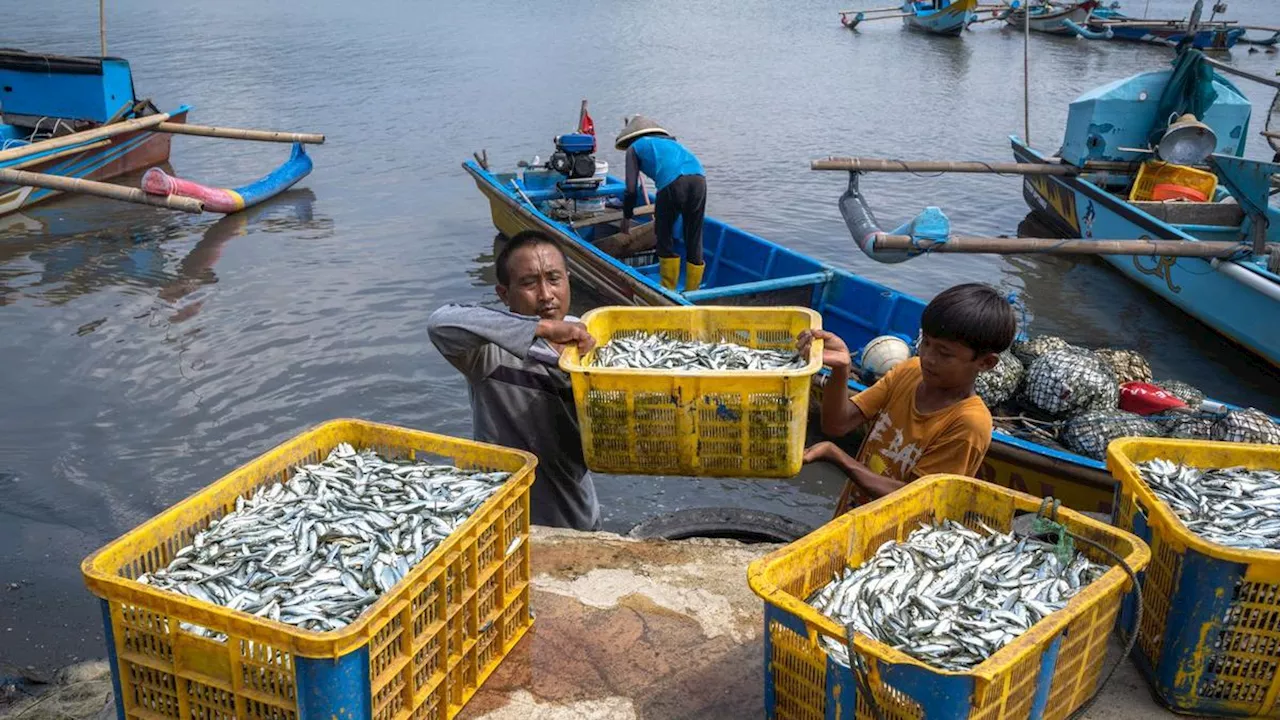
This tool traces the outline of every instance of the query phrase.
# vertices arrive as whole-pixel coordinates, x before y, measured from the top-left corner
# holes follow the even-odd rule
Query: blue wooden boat
[[[1115,39],[1171,46],[1177,45],[1189,33],[1188,20],[1147,20],[1128,16],[1113,7],[1100,7],[1094,10],[1088,21],[1088,29],[1097,33],[1110,30]],[[1223,50],[1230,49],[1246,35],[1247,28],[1224,22],[1205,21],[1198,24],[1192,44],[1195,49]],[[1269,44],[1266,40],[1256,44]]]
[[[608,303],[632,305],[796,305],[813,308],[822,314],[824,327],[844,338],[856,352],[874,337],[889,334],[914,344],[925,302],[710,217],[706,218],[704,228],[705,272],[700,290],[683,293],[666,290],[659,282],[658,267],[652,247],[620,250],[611,244],[621,213],[618,209],[625,183],[613,176],[595,179],[598,184],[567,184],[563,174],[533,167],[516,173],[490,170],[487,154],[462,164],[489,203],[493,224],[507,238],[527,229],[540,230],[558,239],[573,276]],[[1115,485],[1102,462],[998,430],[980,474],[992,482],[1043,496],[1050,493],[1076,509],[1109,513]],[[859,212],[874,227],[874,219],[860,197],[847,195],[841,202],[842,209]],[[911,231],[927,232],[928,217],[913,222]],[[855,392],[864,386],[852,380],[849,388]],[[678,222],[675,234],[678,248],[682,232]],[[636,221],[644,225],[649,219],[638,212]],[[641,202],[652,202],[652,196],[643,192]],[[850,175],[856,189],[857,174]]]
[[[1087,29],[1086,25],[1093,12],[1098,8],[1098,0],[1086,0],[1077,3],[1057,4],[1042,2],[1028,5],[1024,8],[1015,0],[1007,9],[993,11],[993,15],[1003,19],[1009,27],[1020,31],[1029,26],[1032,31],[1063,36],[1075,35],[1089,39],[1109,39],[1109,32],[1096,33]]]
[[[1235,260],[1163,257],[1103,256],[1120,272],[1270,363],[1280,367],[1280,333],[1275,330],[1275,318],[1280,317],[1280,265],[1257,244],[1280,242],[1280,210],[1269,204],[1272,176],[1280,171],[1280,165],[1243,159],[1252,109],[1249,100],[1225,77],[1200,64],[1206,59],[1198,50],[1181,53],[1173,69],[1144,73],[1091,90],[1071,103],[1063,144],[1058,153],[1042,153],[1011,137],[1014,156],[1021,163],[1066,163],[1082,171],[1071,176],[1027,175],[1023,194],[1034,213],[1066,236],[1081,238],[1238,241],[1242,247]],[[1133,168],[1152,156],[1134,149],[1146,148],[1169,126],[1169,112],[1192,112],[1217,135],[1217,147],[1209,162],[1219,184],[1207,202],[1169,202],[1130,200],[1135,178],[1133,171],[1088,172],[1091,167]]]
[[[979,0],[907,0],[902,6],[904,25],[910,28],[945,36],[958,37],[965,28],[976,19],[976,10]]]
[[[78,140],[80,132],[111,132],[114,126],[122,128],[161,114],[154,104],[135,95],[130,64],[122,58],[67,56],[31,53],[0,48],[0,165],[2,169],[102,182],[168,162],[172,133],[182,133],[229,137],[227,133],[270,134],[186,125],[190,106],[183,105],[169,112],[164,122],[121,133]],[[241,187],[242,192],[206,187],[214,199],[225,203],[208,208],[219,213],[240,210],[279,194],[312,171],[311,159],[298,146],[284,164],[260,180]],[[0,216],[16,212],[60,195],[61,190],[0,182]],[[4,158],[16,150],[22,157]]]

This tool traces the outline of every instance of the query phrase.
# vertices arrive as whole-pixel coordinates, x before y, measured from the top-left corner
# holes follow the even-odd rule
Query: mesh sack
[[[1066,341],[1059,337],[1050,335],[1041,335],[1024,342],[1020,341],[1014,343],[1011,349],[1013,353],[1025,366],[1029,366],[1041,356],[1050,351],[1064,349],[1071,347]]]
[[[1019,360],[1009,351],[999,353],[999,362],[992,370],[981,373],[977,376],[975,383],[976,392],[990,409],[1002,404],[1011,398],[1019,386],[1025,372],[1025,369]]]
[[[1160,380],[1152,382],[1157,386],[1174,395],[1183,401],[1193,410],[1199,409],[1205,397],[1204,393],[1193,386],[1183,382],[1175,380]]]
[[[1211,431],[1211,439],[1217,441],[1280,445],[1280,426],[1264,413],[1254,408],[1243,410],[1237,410],[1228,413],[1214,424]]]
[[[1116,377],[1118,384],[1122,384],[1133,381],[1150,382],[1152,378],[1152,370],[1143,356],[1135,351],[1118,349],[1098,349],[1094,354],[1111,368]]]
[[[1182,439],[1208,440],[1212,438],[1212,430],[1216,422],[1215,418],[1209,417],[1186,416],[1184,417],[1175,417],[1169,420],[1158,421],[1165,433],[1166,437]]]
[[[1124,437],[1156,437],[1160,435],[1160,430],[1155,424],[1139,415],[1118,409],[1092,410],[1077,415],[1067,422],[1062,431],[1062,438],[1065,445],[1074,452],[1098,460],[1105,460],[1107,446],[1114,440]]]
[[[1111,368],[1087,351],[1076,347],[1049,351],[1033,362],[1028,368],[1022,390],[1022,401],[1030,407],[1054,417],[1063,417],[1087,410],[1111,410],[1116,408],[1119,397],[1118,386]]]

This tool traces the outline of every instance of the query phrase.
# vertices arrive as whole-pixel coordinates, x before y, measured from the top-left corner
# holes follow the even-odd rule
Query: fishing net
[[[1152,383],[1177,397],[1187,404],[1192,410],[1199,409],[1205,397],[1204,393],[1187,383],[1176,380],[1159,380]]]
[[[1014,395],[1025,373],[1025,369],[1020,361],[1009,351],[999,353],[999,363],[991,370],[979,374],[975,382],[975,391],[989,408],[994,408],[1006,402]]]
[[[1122,384],[1133,381],[1150,382],[1152,378],[1152,370],[1143,356],[1135,351],[1119,349],[1102,349],[1094,352],[1096,356],[1110,367],[1115,375],[1118,383]]]
[[[1085,410],[1115,410],[1119,397],[1119,391],[1114,374],[1109,367],[1090,352],[1079,348],[1070,347],[1047,352],[1034,361],[1028,368],[1022,391],[1022,401],[1029,407],[1054,417],[1066,417]]]
[[[1218,441],[1280,445],[1280,427],[1264,413],[1254,408],[1229,412],[1214,424],[1211,431],[1211,439]]]
[[[1157,422],[1161,426],[1166,436],[1170,438],[1185,439],[1208,440],[1212,438],[1212,431],[1217,419],[1212,417],[1190,416],[1175,416],[1170,419]]]
[[[1067,447],[1077,453],[1099,460],[1104,460],[1107,447],[1113,440],[1124,437],[1157,437],[1161,435],[1160,429],[1152,422],[1136,414],[1117,409],[1091,410],[1075,416],[1067,422],[1062,431],[1062,438]]]
[[[1050,351],[1064,349],[1071,347],[1066,341],[1059,337],[1050,335],[1041,335],[1024,342],[1020,341],[1014,343],[1012,349],[1013,354],[1028,368],[1036,359]]]

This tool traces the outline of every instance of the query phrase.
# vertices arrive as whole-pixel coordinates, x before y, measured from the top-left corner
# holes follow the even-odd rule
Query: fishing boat
[[[903,22],[906,27],[944,36],[958,37],[967,26],[976,19],[977,0],[925,0],[913,1],[909,0],[902,4]]]
[[[1273,322],[1280,312],[1280,255],[1267,253],[1267,243],[1280,242],[1280,210],[1269,204],[1273,176],[1280,165],[1244,159],[1251,109],[1250,102],[1226,76],[1212,71],[1197,80],[1204,57],[1198,50],[1181,53],[1174,69],[1147,72],[1092,90],[1071,103],[1062,149],[1053,154],[1037,151],[1015,137],[1011,138],[1013,153],[1019,163],[1067,165],[1082,170],[1077,174],[1025,176],[1024,197],[1034,213],[1065,236],[1076,238],[1149,238],[1182,241],[1236,241],[1241,250],[1234,259],[1108,255],[1106,260],[1123,274],[1270,363],[1280,367],[1280,337]],[[1203,169],[1143,162],[1156,159],[1147,145],[1164,134],[1182,131],[1213,139],[1212,153]],[[1170,124],[1169,116],[1191,112],[1197,120]],[[1165,189],[1177,201],[1156,200],[1163,172]]]
[[[1130,17],[1112,7],[1098,7],[1091,14],[1087,26],[1090,31],[1100,33],[1110,31],[1115,39],[1171,46],[1177,45],[1189,33],[1188,20],[1168,19],[1150,20]],[[1228,21],[1205,21],[1199,23],[1192,42],[1193,48],[1205,50],[1228,50],[1245,36],[1248,28]],[[1253,41],[1257,44],[1274,44],[1277,37],[1273,35],[1270,41]]]
[[[187,121],[191,106],[183,105],[163,113],[149,100],[136,97],[129,61],[117,57],[67,56],[0,49],[0,216],[20,211],[69,191],[191,212],[236,212],[279,194],[310,173],[313,164],[301,144],[323,142],[323,136],[191,125]],[[233,189],[213,188],[167,176],[167,182],[153,175],[150,191],[104,182],[168,162],[173,134],[294,143],[289,159],[273,172],[252,183]]]
[[[924,301],[780,245],[710,216],[705,219],[703,234],[706,267],[700,289],[683,293],[668,290],[660,284],[657,260],[651,245],[634,247],[616,242],[624,182],[613,175],[575,180],[549,168],[523,167],[508,172],[491,169],[487,154],[478,154],[461,165],[488,201],[493,224],[507,238],[525,230],[540,230],[558,240],[573,276],[608,303],[631,305],[795,305],[813,308],[822,314],[824,327],[845,339],[851,348],[861,348],[872,338],[890,334],[912,344],[917,340]],[[1073,508],[1108,513],[1115,485],[1102,462],[1004,432],[996,432],[981,473],[985,479],[1038,495],[1052,494]],[[636,209],[636,217],[641,226],[627,235],[640,235],[652,205]],[[652,202],[653,195],[641,191],[639,203]],[[866,386],[853,379],[849,390],[859,391]],[[679,222],[675,231],[677,249],[682,243]],[[560,168],[576,164],[560,162]]]
[[[1083,2],[1058,5],[1046,2],[1020,7],[1015,5],[1003,11],[992,11],[999,14],[1010,27],[1021,30],[1028,26],[1032,31],[1063,36],[1077,35],[1090,39],[1102,39],[1108,37],[1107,30],[1097,34],[1086,27],[1090,17],[1099,4],[1097,0],[1086,0]]]

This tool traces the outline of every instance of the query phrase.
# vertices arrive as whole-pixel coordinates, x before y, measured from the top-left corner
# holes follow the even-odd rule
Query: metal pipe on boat
[[[1280,302],[1280,283],[1275,282],[1236,263],[1216,258],[1210,261],[1211,267],[1247,287],[1275,302]]]
[[[135,131],[151,129],[168,120],[170,116],[166,112],[154,115],[125,121],[88,130],[39,141],[31,144],[0,151],[0,163],[46,152],[50,150],[61,148]]]
[[[1203,60],[1213,67],[1226,73],[1252,80],[1261,84],[1280,89],[1280,80],[1271,79],[1233,67],[1212,59],[1206,56]]]
[[[203,212],[203,203],[194,199],[179,197],[150,195],[137,188],[132,188],[78,178],[67,177],[5,168],[0,168],[0,182],[20,186],[31,186],[71,193],[79,193],[139,204],[161,207],[196,214]]]
[[[985,173],[1023,175],[1046,175],[1065,176],[1078,175],[1085,171],[1073,165],[1037,163],[963,161],[919,161],[848,157],[830,157],[811,161],[811,170],[824,171],[935,173],[949,172],[964,173]]]
[[[870,239],[876,250],[979,254],[1042,254],[1163,256],[1213,258],[1227,258],[1249,249],[1241,243],[1211,241],[1070,239],[1036,238],[998,238],[952,235],[941,241],[897,234],[877,233]],[[1273,246],[1272,252],[1280,252],[1280,246]]]
[[[220,138],[270,142],[317,144],[323,144],[326,140],[324,134],[283,132],[249,129],[221,127],[180,123],[162,122],[155,129],[160,132]]]

